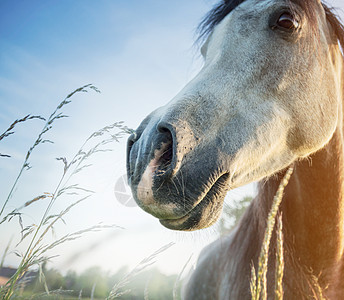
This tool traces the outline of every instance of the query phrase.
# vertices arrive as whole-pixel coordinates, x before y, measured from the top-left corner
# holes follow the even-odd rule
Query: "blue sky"
[[[58,121],[48,136],[56,143],[40,146],[31,158],[32,169],[25,173],[8,208],[12,209],[43,192],[52,191],[60,175],[62,166],[55,158],[63,156],[70,158],[93,131],[116,121],[124,121],[127,126],[135,128],[148,113],[170,100],[196,73],[202,64],[197,47],[192,46],[196,38],[195,29],[202,17],[217,0],[176,0],[172,1],[152,0],[92,0],[54,1],[0,0],[0,132],[4,131],[11,122],[30,113],[48,116],[68,93],[85,84],[92,83],[101,90],[101,94],[92,93],[77,95],[64,111],[70,118]],[[125,173],[125,139],[119,143],[112,145],[113,151],[97,157],[93,162],[95,166],[76,177],[80,183],[97,191],[94,197],[71,212],[66,225],[60,224],[57,230],[58,237],[69,231],[81,229],[99,222],[114,223],[127,229],[88,235],[78,242],[63,246],[56,251],[62,256],[55,259],[55,266],[62,269],[71,268],[79,270],[97,264],[112,272],[125,263],[134,265],[168,242],[173,241],[177,244],[161,256],[156,264],[167,272],[178,272],[190,256],[216,237],[215,228],[199,233],[176,233],[163,228],[156,220],[139,209],[122,206],[116,199],[114,193],[115,182]],[[14,135],[1,142],[0,152],[11,154],[12,158],[1,160],[0,188],[2,202],[21,165],[26,152],[44,124],[35,119],[28,123],[18,126]],[[24,212],[27,224],[37,223],[46,204],[42,202]],[[2,227],[0,245],[4,245],[16,231],[15,226]],[[232,198],[240,198],[244,195],[253,193],[254,188],[250,186],[232,193]],[[66,199],[54,205],[57,213],[71,200]],[[9,265],[17,263],[13,255],[8,258]],[[336,0],[329,3],[343,8],[343,4]],[[80,249],[87,249],[81,256]],[[96,244],[101,246],[94,250]]]
[[[93,83],[101,90],[101,94],[92,93],[76,95],[64,111],[70,118],[58,121],[47,137],[54,141],[54,145],[48,144],[41,145],[33,154],[31,160],[32,169],[24,173],[14,196],[9,203],[8,210],[12,209],[42,193],[52,191],[61,175],[62,164],[54,158],[64,156],[69,160],[91,132],[116,121],[124,121],[127,126],[135,128],[149,112],[171,99],[192,77],[201,65],[197,49],[193,44],[195,37],[195,29],[199,21],[215,1],[87,1],[0,1],[0,38],[0,128],[5,129],[12,121],[29,113],[47,117],[67,94],[84,84]],[[125,172],[125,139],[119,143],[112,145],[113,151],[97,157],[93,160],[94,166],[75,178],[80,184],[97,192],[91,199],[70,213],[66,220],[67,226],[61,224],[55,229],[58,236],[102,222],[121,226],[127,229],[88,235],[78,242],[59,247],[57,251],[61,256],[54,260],[54,266],[62,269],[69,268],[80,270],[98,263],[105,269],[114,271],[123,264],[134,265],[163,245],[173,241],[178,243],[166,253],[167,257],[159,260],[158,265],[167,272],[179,271],[188,257],[213,239],[211,234],[197,239],[162,228],[158,221],[137,208],[130,208],[120,205],[114,195],[114,184]],[[11,158],[2,160],[0,180],[3,201],[23,161],[26,151],[30,147],[43,125],[39,120],[33,120],[17,127],[15,134],[2,142],[1,153],[12,154]],[[25,224],[38,223],[46,205],[43,201],[25,210]],[[1,245],[6,245],[8,239],[17,233],[17,223],[9,224],[1,236]],[[63,199],[55,203],[53,212],[58,212],[70,203],[71,199]],[[7,263],[14,265],[16,260],[15,256],[9,256]],[[176,257],[181,257],[179,265],[171,262],[176,261]],[[103,245],[95,250],[95,245]]]

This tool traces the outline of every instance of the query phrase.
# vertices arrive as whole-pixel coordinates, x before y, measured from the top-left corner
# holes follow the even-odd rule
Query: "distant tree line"
[[[22,292],[16,293],[15,299],[106,299],[109,295],[114,285],[120,282],[129,272],[128,268],[124,267],[114,274],[106,273],[99,267],[92,267],[79,274],[74,271],[68,271],[65,276],[55,269],[47,269],[43,267],[44,281],[38,271],[32,279],[26,282],[25,287],[22,287]],[[172,275],[168,276],[162,273],[158,269],[154,268],[149,270],[147,269],[136,275],[122,287],[116,299],[130,300],[143,299],[157,300],[166,299],[166,300],[173,299],[173,292],[175,284],[177,280],[177,275]],[[50,296],[46,293],[48,289]]]

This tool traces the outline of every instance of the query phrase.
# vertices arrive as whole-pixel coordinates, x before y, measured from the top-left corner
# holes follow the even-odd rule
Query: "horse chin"
[[[210,189],[203,199],[183,217],[170,219],[160,219],[160,223],[168,229],[184,231],[192,231],[201,229],[206,228],[214,224],[218,219],[221,214],[223,205],[224,199],[229,188],[228,185],[228,173],[220,177]]]

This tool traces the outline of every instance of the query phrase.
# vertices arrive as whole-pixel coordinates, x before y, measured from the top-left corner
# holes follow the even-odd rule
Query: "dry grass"
[[[0,211],[0,225],[4,225],[17,217],[21,228],[21,237],[19,243],[12,249],[10,241],[1,260],[1,268],[7,255],[10,250],[20,257],[20,263],[15,274],[9,280],[6,285],[0,288],[0,299],[9,299],[15,295],[16,291],[20,285],[20,281],[29,269],[35,266],[39,266],[41,282],[45,282],[45,277],[41,267],[43,263],[50,259],[49,254],[51,250],[64,243],[80,238],[86,233],[117,227],[113,225],[98,224],[85,229],[68,234],[52,242],[46,242],[48,233],[55,231],[53,226],[60,222],[64,222],[64,218],[74,207],[92,196],[93,192],[77,184],[69,184],[70,179],[76,174],[92,165],[88,163],[89,158],[98,153],[109,151],[108,144],[117,141],[122,137],[133,132],[119,121],[103,128],[91,134],[72,159],[68,162],[65,157],[56,158],[63,163],[63,174],[57,181],[54,191],[41,194],[17,208],[11,211],[6,212],[7,205],[13,197],[16,189],[24,172],[31,168],[30,161],[31,156],[37,147],[45,143],[52,143],[52,141],[45,138],[47,132],[51,130],[57,120],[67,117],[62,111],[71,101],[72,96],[79,92],[99,91],[95,86],[88,84],[77,89],[71,93],[60,103],[49,117],[35,116],[28,115],[13,122],[4,133],[0,135],[1,140],[13,134],[16,126],[27,121],[34,119],[38,119],[45,122],[41,131],[27,152],[24,161]],[[30,206],[42,201],[44,199],[49,199],[45,211],[38,224],[32,224],[25,227],[22,212],[23,208]],[[73,197],[74,201],[66,208],[56,214],[52,214],[52,208],[55,202],[62,197]],[[23,254],[15,249],[25,241],[28,244]],[[0,154],[1,159],[9,159],[11,155],[5,154]],[[47,295],[50,293],[45,283]]]
[[[252,300],[267,300],[267,282],[266,275],[267,277],[268,260],[269,250],[272,233],[275,226],[275,223],[278,210],[283,197],[284,189],[288,183],[291,175],[293,171],[293,167],[290,167],[287,171],[279,186],[276,194],[273,200],[272,206],[267,219],[267,225],[259,258],[257,274],[253,264],[251,270],[251,284],[250,282]],[[284,265],[283,254],[282,222],[281,216],[278,222],[277,233],[278,241],[276,263],[276,277],[275,299],[282,300],[283,298],[283,290],[282,286]]]

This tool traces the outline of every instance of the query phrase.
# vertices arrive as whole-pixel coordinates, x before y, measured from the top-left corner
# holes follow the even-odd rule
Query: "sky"
[[[71,103],[64,107],[63,112],[70,117],[58,120],[47,134],[47,138],[55,142],[39,145],[30,158],[31,169],[24,172],[8,205],[7,212],[45,192],[53,191],[63,173],[63,163],[55,158],[64,157],[69,161],[92,132],[118,121],[123,121],[127,127],[136,128],[144,117],[156,108],[165,104],[195,75],[202,65],[202,60],[194,43],[197,37],[195,30],[202,17],[218,1],[212,0],[176,0],[172,1],[150,0],[73,0],[46,1],[0,0],[0,129],[1,133],[15,120],[29,114],[48,117],[58,104],[73,90],[88,83],[94,84],[101,92],[80,93],[74,96]],[[83,239],[60,246],[52,255],[59,254],[53,261],[52,266],[63,270],[72,269],[80,271],[97,264],[105,270],[114,272],[124,265],[132,267],[161,247],[171,242],[176,243],[158,257],[156,264],[164,273],[178,273],[192,254],[193,262],[202,248],[219,236],[215,227],[195,233],[179,233],[163,228],[157,220],[130,203],[123,204],[118,192],[127,193],[126,186],[122,182],[125,171],[125,159],[126,137],[108,146],[113,151],[96,154],[91,161],[93,165],[74,176],[70,181],[95,191],[93,196],[72,209],[65,219],[66,225],[62,222],[55,227],[56,235],[48,238],[58,238],[69,232],[80,230],[98,223],[113,224],[122,227],[84,235]],[[25,157],[27,149],[31,146],[45,123],[39,120],[31,120],[17,126],[14,134],[1,141],[0,152],[11,155],[11,158],[0,158],[0,203],[4,201]],[[18,241],[18,222],[1,224],[0,256],[10,239],[14,246]],[[25,225],[38,224],[47,205],[46,201],[40,201],[22,211]],[[225,201],[229,202],[255,193],[255,185],[250,185],[231,192]],[[51,213],[59,212],[79,198],[65,197],[55,202]],[[15,266],[18,260],[14,255],[9,255],[5,263]],[[337,0],[327,3],[343,9],[344,5]]]

